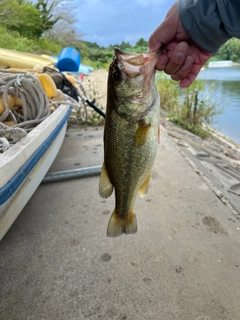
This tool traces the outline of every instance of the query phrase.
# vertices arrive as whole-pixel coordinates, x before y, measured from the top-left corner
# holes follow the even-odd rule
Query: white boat
[[[208,67],[211,68],[217,68],[232,67],[233,65],[233,61],[231,60],[224,60],[220,61],[213,61],[209,62]]]
[[[60,105],[54,112],[17,143],[0,155],[0,240],[2,239],[38,187],[54,160],[62,144],[65,134],[67,126],[67,121],[72,108],[68,105]]]

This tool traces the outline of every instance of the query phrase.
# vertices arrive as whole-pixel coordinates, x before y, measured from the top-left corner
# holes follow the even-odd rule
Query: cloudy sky
[[[119,44],[123,41],[134,44],[141,38],[147,40],[156,27],[162,22],[169,8],[174,2],[174,0],[92,0],[80,0],[82,1],[77,1],[78,5],[77,23],[76,27],[79,33],[84,34],[82,39],[87,41],[94,42],[102,46],[107,46],[111,44]]]

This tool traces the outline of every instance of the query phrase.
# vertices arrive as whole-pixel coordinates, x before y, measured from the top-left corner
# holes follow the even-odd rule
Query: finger
[[[167,55],[160,55],[160,56],[157,63],[155,68],[160,71],[162,71],[166,68],[167,62],[168,64],[169,59]]]
[[[179,84],[181,88],[189,87],[193,82],[196,78],[202,67],[202,65],[194,65],[191,70],[186,77],[187,78],[182,79]]]
[[[179,86],[182,88],[186,88],[190,86],[193,82],[195,80],[196,76],[195,77],[191,77],[187,78],[184,79],[179,82]]]
[[[193,58],[191,56],[187,56],[181,68],[173,75],[171,77],[173,80],[178,81],[184,79],[189,73],[192,67],[193,63]]]
[[[176,73],[183,65],[186,58],[186,56],[188,48],[188,44],[185,42],[179,42],[172,54],[166,67],[164,71],[168,74],[172,75]]]

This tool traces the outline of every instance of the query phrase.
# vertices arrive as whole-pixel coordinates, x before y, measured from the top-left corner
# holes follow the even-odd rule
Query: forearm
[[[236,37],[240,38],[240,0],[178,0],[178,9],[180,21],[192,40],[204,49],[210,52],[216,52],[226,41],[232,37]]]

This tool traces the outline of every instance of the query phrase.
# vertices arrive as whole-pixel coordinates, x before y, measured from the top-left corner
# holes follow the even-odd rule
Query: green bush
[[[224,112],[209,100],[207,95],[203,96],[204,84],[204,80],[195,80],[191,86],[185,89],[180,89],[177,83],[165,76],[163,76],[157,80],[157,87],[159,91],[161,99],[161,103],[162,115],[168,118],[172,122],[191,132],[204,138],[210,135],[210,130],[207,128],[212,128],[214,125],[216,116]]]
[[[44,54],[55,55],[59,55],[60,52],[62,48],[61,46],[51,41],[47,38],[43,37],[40,38],[35,40],[36,49],[37,47],[38,49],[38,53]]]
[[[29,52],[33,51],[33,49],[35,45],[33,40],[19,35],[18,32],[8,32],[6,27],[4,27],[0,25],[0,39],[1,47],[7,49],[13,49],[19,51],[24,51]]]
[[[61,49],[61,47],[53,42],[50,41],[46,38],[32,39],[19,35],[19,33],[15,31],[9,32],[6,27],[0,25],[0,38],[1,48],[9,49],[18,51],[22,52],[26,52],[40,54],[53,54],[58,55]]]
[[[174,115],[176,113],[179,103],[179,93],[178,84],[174,81],[173,81],[167,76],[163,73],[162,72],[156,74],[156,82],[157,88],[159,92],[161,100],[161,114],[164,116]]]

